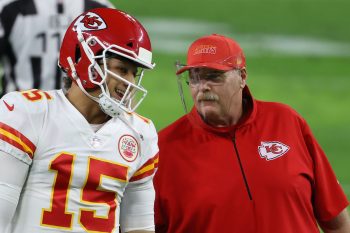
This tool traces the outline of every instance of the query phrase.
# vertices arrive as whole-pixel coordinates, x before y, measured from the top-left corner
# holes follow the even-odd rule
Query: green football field
[[[154,50],[154,60],[157,65],[154,71],[146,72],[144,79],[144,85],[150,92],[138,110],[140,114],[152,119],[159,130],[183,114],[183,110],[178,94],[175,75],[174,61],[179,60],[185,62],[186,49],[193,40],[200,36],[212,33],[221,33],[235,38],[241,45],[245,51],[247,59],[248,83],[255,98],[265,100],[283,102],[289,104],[305,117],[326,153],[345,191],[350,199],[350,156],[348,148],[350,140],[350,36],[348,11],[350,7],[350,1],[346,0],[219,0],[179,0],[175,1],[153,0],[144,1],[136,0],[119,0],[114,2],[115,6],[133,15],[141,21],[149,32]]]

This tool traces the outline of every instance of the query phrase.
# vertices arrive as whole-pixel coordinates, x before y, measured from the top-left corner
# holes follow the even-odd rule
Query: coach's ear
[[[247,76],[247,73],[246,68],[243,68],[239,71],[241,71],[241,75],[242,79],[246,80]]]
[[[246,84],[247,74],[246,68],[242,68],[240,71],[241,75],[241,82],[240,87],[243,89],[244,88]]]

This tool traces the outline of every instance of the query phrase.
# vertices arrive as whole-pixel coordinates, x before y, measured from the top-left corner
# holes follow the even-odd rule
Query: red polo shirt
[[[156,194],[155,210],[156,232],[161,233],[268,233],[310,233],[319,232],[316,219],[329,220],[336,216],[348,205],[348,201],[338,182],[324,153],[314,137],[304,119],[288,106],[278,103],[253,100],[247,88],[243,94],[250,104],[249,113],[238,125],[225,128],[216,128],[206,125],[195,110],[173,123],[159,133],[159,146],[160,150],[159,167],[154,179]]]

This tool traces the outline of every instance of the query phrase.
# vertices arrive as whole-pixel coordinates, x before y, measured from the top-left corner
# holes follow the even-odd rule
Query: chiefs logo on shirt
[[[258,147],[258,150],[261,158],[264,158],[269,161],[277,158],[280,157],[285,154],[289,151],[290,147],[280,142],[276,141],[271,141],[269,142],[261,142],[261,146]]]

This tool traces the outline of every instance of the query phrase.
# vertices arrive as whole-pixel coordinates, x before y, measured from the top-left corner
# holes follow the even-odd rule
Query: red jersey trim
[[[158,166],[159,156],[159,154],[157,153],[154,157],[150,159],[140,168],[134,173],[133,177],[131,177],[130,181],[136,181],[151,175],[155,172],[155,168],[156,170]]]
[[[18,131],[8,125],[1,122],[0,123],[0,139],[19,149],[24,152],[28,154],[31,159],[33,159],[33,156],[36,149],[36,146],[26,137]]]

